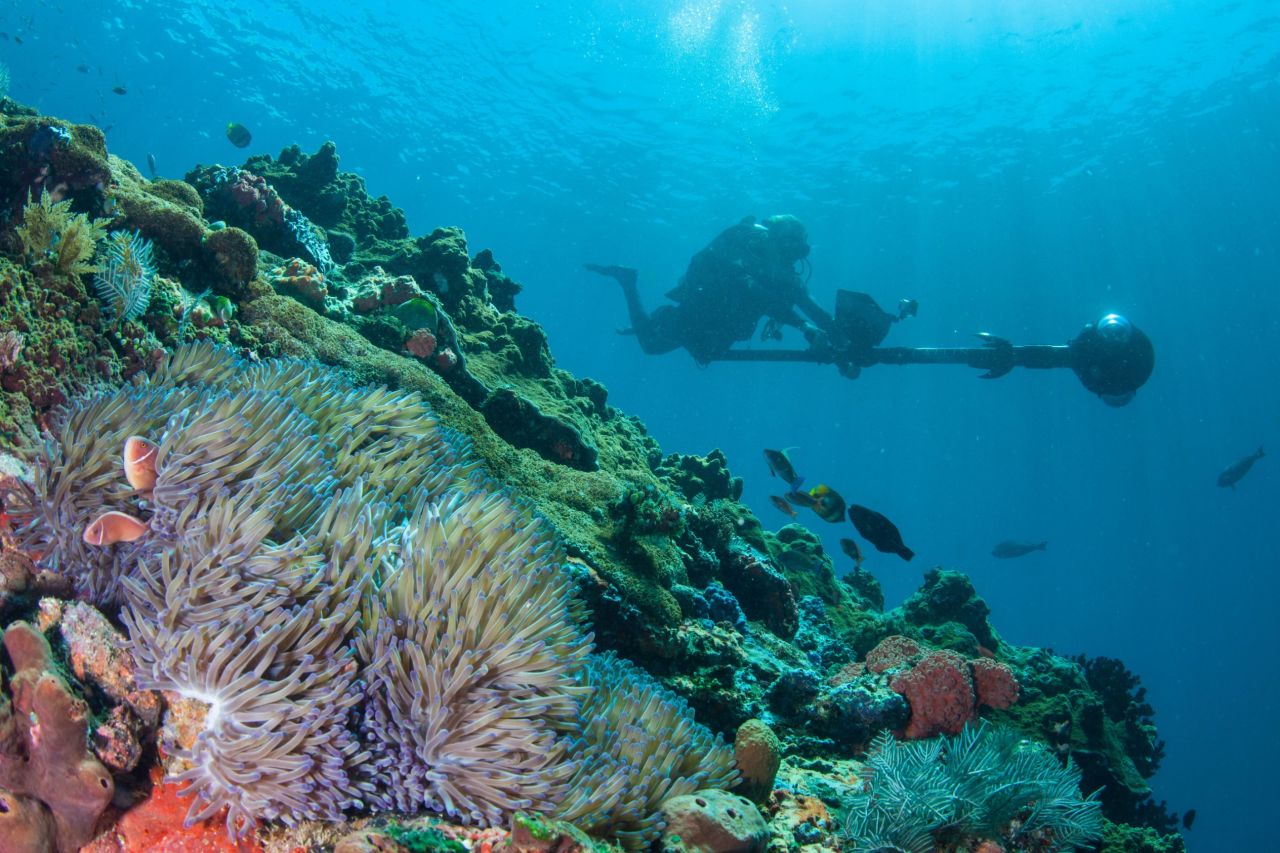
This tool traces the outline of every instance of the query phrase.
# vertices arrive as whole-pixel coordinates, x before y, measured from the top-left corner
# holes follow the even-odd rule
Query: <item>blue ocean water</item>
[[[1007,641],[1121,658],[1146,684],[1169,753],[1153,787],[1173,810],[1198,809],[1189,847],[1206,852],[1273,849],[1268,792],[1280,757],[1276,549],[1280,472],[1268,457],[1233,491],[1216,487],[1218,472],[1261,444],[1280,453],[1280,2],[876,2],[701,0],[378,4],[363,2],[10,2],[0,13],[0,60],[11,69],[13,97],[55,115],[104,127],[112,152],[175,178],[197,163],[239,163],[247,153],[337,141],[343,164],[405,209],[415,233],[454,223],[525,286],[517,307],[545,325],[560,366],[606,383],[612,403],[641,418],[669,452],[725,451],[756,512],[769,526],[783,525],[760,449],[789,446],[802,473],[892,517],[917,555],[911,564],[872,552],[867,563],[896,604],[937,564],[969,572]],[[852,382],[826,366],[729,364],[699,368],[682,352],[651,358],[615,330],[628,323],[615,285],[581,271],[584,260],[637,266],[644,296],[657,306],[696,250],[743,215],[797,214],[813,241],[811,292],[829,306],[838,287],[867,291],[888,308],[904,295],[920,300],[920,316],[895,327],[888,344],[962,346],[983,330],[1023,343],[1062,343],[1107,311],[1122,311],[1151,336],[1158,352],[1155,375],[1127,408],[1104,407],[1067,372],[1018,372],[987,382],[965,367],[874,367]],[[1048,551],[1014,561],[993,560],[990,547],[1005,538],[1049,541]],[[222,133],[227,121],[244,122],[255,134],[248,152],[232,149]],[[848,529],[809,519],[833,552]]]

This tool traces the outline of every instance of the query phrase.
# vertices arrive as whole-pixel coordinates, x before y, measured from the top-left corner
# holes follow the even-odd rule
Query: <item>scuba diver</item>
[[[800,329],[813,350],[829,350],[837,330],[832,316],[814,301],[807,290],[809,244],[804,224],[793,215],[772,215],[758,223],[750,216],[719,234],[709,245],[694,255],[677,286],[665,295],[675,303],[646,312],[637,287],[637,270],[626,267],[585,264],[587,270],[615,279],[622,287],[632,326],[619,333],[634,334],[645,354],[662,354],[683,346],[701,366],[725,356],[735,342],[750,340],[762,318],[766,318],[762,339],[780,341],[784,325]],[[804,276],[796,269],[799,264],[806,270]]]
[[[918,314],[918,303],[909,297],[899,300],[897,314],[883,310],[869,294],[837,288],[834,313],[828,313],[812,299],[807,290],[809,248],[805,226],[793,215],[775,215],[757,223],[751,216],[724,231],[691,259],[687,271],[667,297],[675,303],[646,312],[640,297],[635,268],[586,264],[587,270],[615,279],[622,287],[633,326],[621,332],[634,334],[646,354],[662,354],[683,346],[701,366],[715,361],[832,363],[845,378],[856,379],[864,368],[882,364],[963,364],[983,370],[982,379],[998,378],[1017,368],[1072,370],[1085,388],[1113,408],[1127,405],[1153,372],[1155,356],[1151,339],[1122,315],[1110,312],[1062,345],[1015,345],[1005,338],[980,331],[978,347],[881,346],[893,325]],[[767,348],[737,349],[734,343],[750,340],[763,317],[762,340],[781,340],[784,325],[802,330],[808,345],[805,349]]]

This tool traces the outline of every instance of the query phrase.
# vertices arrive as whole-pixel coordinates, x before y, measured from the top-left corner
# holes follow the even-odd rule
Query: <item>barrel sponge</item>
[[[745,796],[758,803],[766,801],[773,788],[773,784],[781,763],[782,745],[777,736],[767,724],[758,719],[749,719],[739,726],[735,736],[734,749],[737,766],[742,777],[741,788]]]
[[[569,757],[576,767],[565,798],[553,813],[594,835],[615,837],[630,851],[646,850],[662,832],[661,805],[667,799],[711,788],[729,789],[739,780],[731,747],[695,720],[689,705],[635,665],[608,653],[591,657],[578,676],[587,691],[581,705],[580,728]]]
[[[368,768],[378,783],[372,801],[378,809],[412,812],[425,808],[471,824],[505,825],[517,810],[546,811],[564,796],[573,767],[565,761],[567,741],[560,734],[576,726],[580,688],[573,677],[588,653],[591,638],[578,627],[568,575],[560,569],[564,558],[547,525],[506,495],[473,488],[452,493],[437,502],[422,501],[410,519],[391,534],[377,591],[367,598],[357,650],[369,687],[363,727],[364,742],[376,756]]]

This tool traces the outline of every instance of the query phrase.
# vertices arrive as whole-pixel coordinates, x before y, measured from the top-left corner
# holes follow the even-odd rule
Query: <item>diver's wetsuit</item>
[[[665,295],[677,305],[665,305],[647,313],[638,292],[636,272],[628,268],[588,266],[591,270],[615,278],[622,286],[635,336],[644,352],[659,355],[683,346],[703,365],[724,354],[737,341],[750,340],[762,316],[783,324],[803,328],[804,322],[796,310],[797,306],[826,332],[832,326],[831,316],[813,301],[793,264],[780,263],[770,252],[768,232],[747,218],[718,235],[708,246],[694,255],[678,285]]]

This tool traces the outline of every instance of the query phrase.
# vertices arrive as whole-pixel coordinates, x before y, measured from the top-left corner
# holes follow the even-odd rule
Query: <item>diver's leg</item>
[[[663,354],[683,346],[678,331],[680,317],[679,308],[667,305],[663,305],[645,317],[644,324],[635,324],[635,313],[632,309],[633,327],[638,342],[646,354]],[[636,305],[640,304],[637,296]]]
[[[638,274],[636,269],[622,266],[587,263],[583,266],[589,271],[616,279],[624,288],[635,287]]]
[[[670,305],[659,308],[651,316],[643,306],[637,285],[638,275],[636,269],[619,266],[605,266],[594,264],[585,264],[587,270],[615,279],[621,285],[631,321],[631,330],[646,353],[657,354],[668,352],[679,346],[670,333],[671,326]]]

